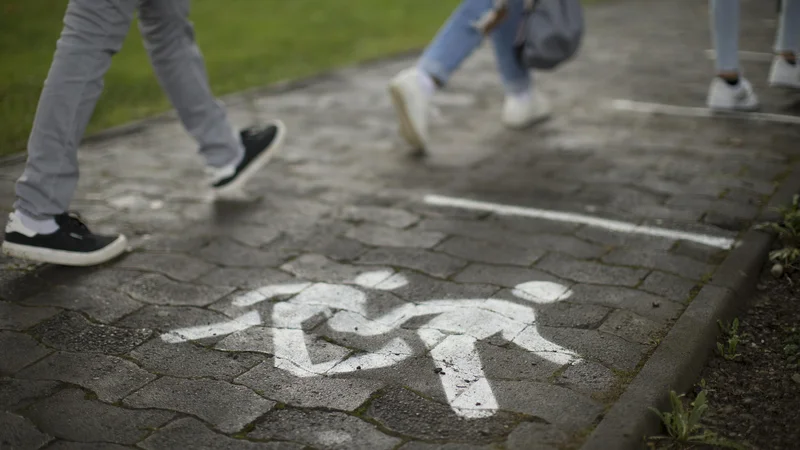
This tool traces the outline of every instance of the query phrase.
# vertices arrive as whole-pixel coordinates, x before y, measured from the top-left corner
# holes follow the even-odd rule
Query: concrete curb
[[[337,79],[349,71],[369,68],[373,66],[406,59],[419,54],[422,49],[411,49],[362,61],[358,63],[336,68],[303,78],[280,81],[264,86],[259,86],[219,97],[220,101],[228,107],[236,105],[253,98],[288,92],[308,87],[326,80]],[[171,109],[160,114],[106,129],[85,137],[81,144],[97,143],[112,139],[134,134],[154,124],[167,123],[178,119],[176,112]],[[21,152],[0,158],[0,167],[14,165],[24,162],[26,158],[26,152]]]
[[[679,318],[663,340],[618,400],[606,414],[581,448],[583,450],[609,450],[645,449],[644,437],[659,434],[660,421],[648,408],[653,407],[662,410],[667,409],[669,391],[674,390],[679,393],[687,392],[696,382],[714,347],[718,333],[717,319],[728,320],[746,307],[772,244],[774,237],[767,233],[753,229],[744,234],[740,245],[731,252],[719,268],[710,282],[705,285]],[[775,216],[772,208],[790,203],[793,196],[800,192],[800,164],[796,164],[757,220],[773,220]]]

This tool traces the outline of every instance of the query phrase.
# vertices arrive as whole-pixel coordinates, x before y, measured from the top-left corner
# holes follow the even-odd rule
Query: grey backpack
[[[572,58],[577,52],[582,42],[585,28],[583,9],[580,0],[523,0],[525,4],[525,15],[517,37],[516,48],[519,58],[526,67],[542,70],[551,70]]]

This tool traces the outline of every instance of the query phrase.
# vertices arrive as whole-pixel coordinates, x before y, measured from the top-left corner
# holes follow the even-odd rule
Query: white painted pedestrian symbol
[[[476,345],[478,341],[497,335],[559,366],[579,360],[575,353],[543,338],[537,330],[535,312],[532,307],[503,299],[434,299],[416,303],[405,303],[377,317],[371,317],[367,311],[368,293],[361,288],[390,291],[405,286],[408,282],[404,275],[388,271],[374,271],[361,274],[353,280],[353,285],[318,283],[297,283],[269,285],[236,297],[233,301],[234,306],[245,308],[282,295],[293,295],[288,301],[275,303],[269,328],[273,337],[275,366],[299,377],[325,376],[393,366],[413,355],[413,349],[403,337],[394,337],[378,350],[319,362],[313,362],[306,343],[307,332],[303,329],[303,322],[321,315],[327,319],[327,325],[334,331],[365,336],[381,336],[393,332],[415,317],[428,316],[432,318],[415,330],[438,367],[445,367],[454,376],[440,376],[442,386],[452,410],[461,417],[476,418],[492,416],[499,407],[489,382],[486,378]],[[259,312],[251,311],[229,321],[203,326],[174,330],[161,336],[165,342],[176,343],[239,332],[262,324]],[[557,283],[533,281],[517,285],[512,291],[515,297],[537,304],[552,303],[566,299],[573,293],[566,287]]]

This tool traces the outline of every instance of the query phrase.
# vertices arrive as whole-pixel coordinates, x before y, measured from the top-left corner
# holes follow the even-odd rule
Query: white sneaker
[[[759,101],[749,81],[741,77],[738,84],[734,86],[729,84],[719,77],[715,77],[711,83],[707,99],[707,105],[710,109],[720,111],[756,111],[759,107]]]
[[[393,104],[398,116],[400,131],[405,140],[416,150],[425,150],[428,142],[428,126],[430,94],[423,89],[421,77],[425,75],[415,68],[410,68],[399,73],[389,84],[389,90]]]
[[[551,113],[550,103],[545,96],[536,90],[533,90],[530,94],[513,96],[508,94],[505,99],[502,115],[502,122],[506,127],[518,129],[527,127],[543,121],[549,118]]]
[[[800,62],[796,62],[795,65],[790,65],[782,56],[776,56],[773,61],[769,78],[769,85],[775,87],[785,87],[789,88],[800,89]]]

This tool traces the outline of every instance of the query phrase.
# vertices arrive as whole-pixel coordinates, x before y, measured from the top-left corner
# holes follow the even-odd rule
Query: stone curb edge
[[[280,81],[263,86],[259,86],[219,97],[220,101],[227,107],[239,104],[251,98],[288,92],[304,88],[326,80],[337,79],[350,71],[367,69],[373,66],[403,60],[419,54],[422,49],[411,49],[364,60],[354,64],[335,68],[302,78]],[[151,125],[177,120],[175,110],[171,109],[165,112],[121,125],[106,129],[85,137],[80,145],[100,142],[128,135],[134,134]],[[27,153],[24,151],[0,158],[0,167],[18,164],[25,161]]]
[[[679,318],[633,380],[586,440],[581,450],[636,450],[645,448],[644,437],[659,434],[660,420],[649,408],[653,407],[664,411],[669,406],[669,391],[674,390],[678,393],[688,392],[696,382],[711,353],[718,335],[717,319],[728,320],[746,307],[759,277],[774,239],[772,235],[752,228],[744,234],[740,244],[727,256],[709,283],[705,285]],[[800,164],[795,165],[756,221],[774,220],[775,214],[771,209],[790,203],[794,195],[800,193]]]

